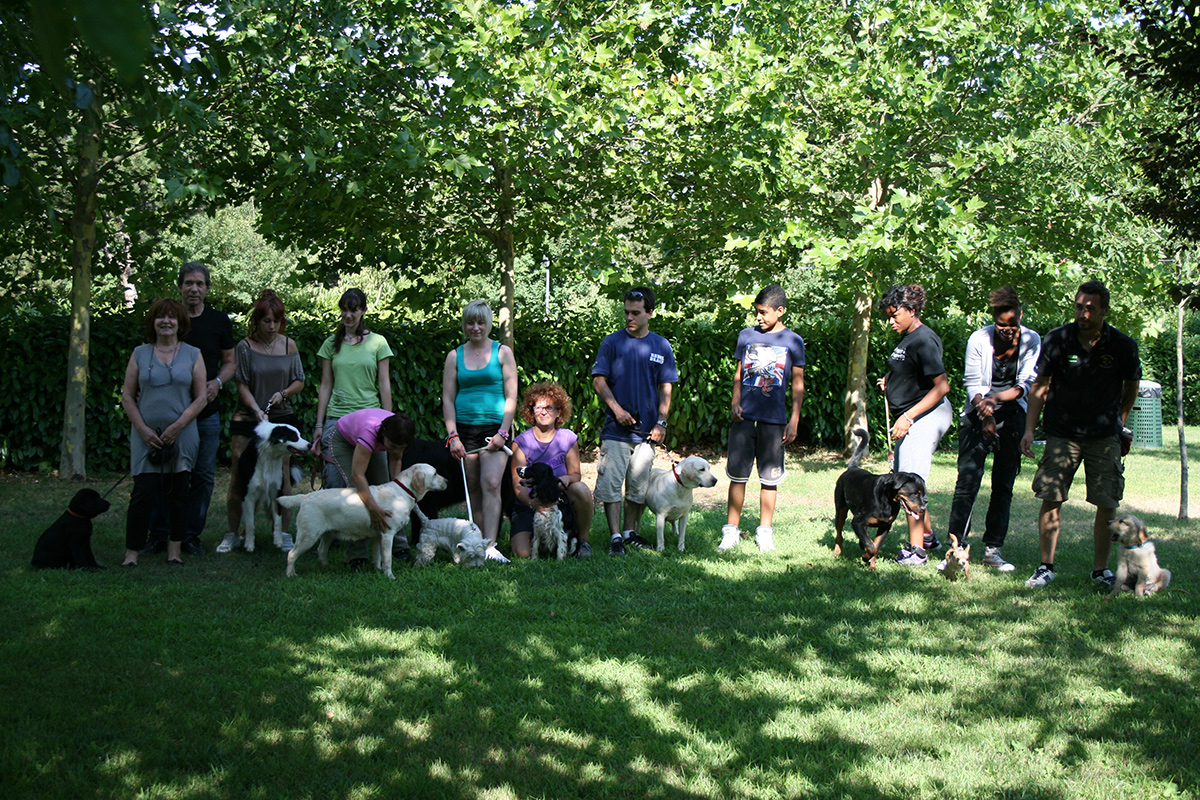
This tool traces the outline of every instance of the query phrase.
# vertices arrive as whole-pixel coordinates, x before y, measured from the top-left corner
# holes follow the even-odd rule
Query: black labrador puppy
[[[78,491],[71,501],[66,512],[42,533],[36,544],[32,559],[32,566],[39,568],[101,568],[94,556],[91,545],[91,538],[93,531],[93,519],[110,508],[110,503],[92,489],[86,488]]]
[[[857,445],[845,471],[839,477],[835,486],[835,555],[842,552],[843,528],[847,514],[851,514],[851,526],[857,535],[863,551],[862,560],[874,570],[879,549],[890,528],[902,509],[915,519],[923,516],[928,504],[925,484],[921,477],[912,473],[901,472],[876,475],[857,467],[868,450],[868,434],[860,428],[854,431]],[[872,538],[867,531],[868,526],[876,528],[876,536]]]

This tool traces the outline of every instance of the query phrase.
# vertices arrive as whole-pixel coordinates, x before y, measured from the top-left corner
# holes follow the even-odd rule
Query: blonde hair
[[[462,320],[464,335],[466,324],[470,322],[484,322],[487,327],[487,331],[485,335],[489,335],[493,326],[493,312],[486,300],[474,300],[467,304],[463,311]]]

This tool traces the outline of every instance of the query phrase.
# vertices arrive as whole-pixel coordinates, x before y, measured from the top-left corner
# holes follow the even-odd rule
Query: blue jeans
[[[191,475],[187,513],[187,534],[184,540],[197,539],[204,530],[215,481],[215,471],[220,439],[220,414],[213,414],[196,420],[199,436],[199,447]],[[151,506],[150,537],[151,541],[167,539],[168,521],[165,497],[161,497]]]

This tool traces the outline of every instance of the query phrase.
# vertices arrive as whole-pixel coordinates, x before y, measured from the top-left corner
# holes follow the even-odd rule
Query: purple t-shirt
[[[566,455],[577,442],[577,435],[568,429],[559,427],[555,432],[554,437],[548,444],[536,440],[535,429],[530,428],[517,436],[515,440],[525,455],[528,464],[543,463],[551,466],[555,476],[560,478],[567,474]]]
[[[338,418],[336,425],[337,431],[346,441],[356,445],[362,445],[372,452],[384,452],[383,437],[380,432],[382,422],[393,415],[393,412],[377,409],[363,409]]]

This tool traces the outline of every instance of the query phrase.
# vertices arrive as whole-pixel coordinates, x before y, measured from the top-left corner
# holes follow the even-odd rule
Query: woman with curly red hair
[[[577,434],[564,427],[572,413],[572,402],[562,386],[553,382],[538,382],[525,391],[519,407],[521,418],[530,427],[514,439],[512,447],[511,474],[516,495],[516,501],[512,517],[510,544],[514,555],[525,558],[530,557],[533,525],[533,512],[528,488],[522,486],[518,470],[532,463],[546,463],[567,489],[567,497],[575,513],[578,546],[575,555],[579,558],[590,557],[591,549],[588,539],[594,508],[592,493],[582,481]]]

